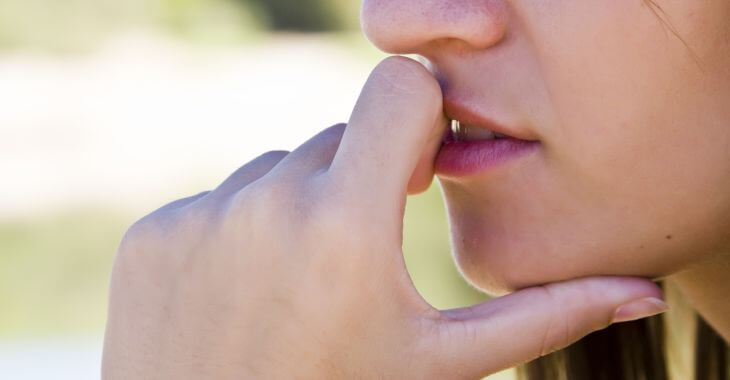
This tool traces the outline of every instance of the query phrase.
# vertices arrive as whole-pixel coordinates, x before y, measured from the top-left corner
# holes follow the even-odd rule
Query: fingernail
[[[668,310],[668,305],[661,299],[653,297],[649,297],[641,299],[623,305],[616,309],[612,323],[615,323],[631,321],[648,317],[662,313]]]

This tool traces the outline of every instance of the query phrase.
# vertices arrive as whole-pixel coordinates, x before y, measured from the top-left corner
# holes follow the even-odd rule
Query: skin
[[[362,21],[366,34],[381,49],[395,53],[417,53],[429,60],[429,69],[403,56],[387,58],[373,70],[347,123],[328,128],[291,152],[269,152],[241,167],[214,190],[170,203],[137,221],[122,238],[112,275],[102,369],[104,379],[153,378],[478,378],[562,348],[590,332],[613,323],[649,316],[666,310],[659,290],[647,277],[674,275],[688,294],[703,293],[692,300],[720,327],[728,292],[723,292],[728,228],[730,135],[726,126],[728,87],[726,36],[721,25],[730,8],[720,0],[664,7],[702,63],[703,72],[683,45],[666,36],[654,16],[637,3],[590,0],[554,2],[532,7],[524,1],[474,0],[364,0]],[[433,179],[433,163],[447,122],[442,107],[444,97],[466,97],[500,123],[531,132],[543,143],[538,154],[471,178],[440,178],[449,209],[455,258],[467,279],[484,290],[508,294],[483,304],[451,310],[435,310],[419,296],[406,272],[401,249],[403,212],[407,194],[422,191]]]
[[[730,299],[730,232],[730,22],[730,3],[722,0],[690,1],[604,1],[596,0],[539,2],[524,0],[365,0],[362,23],[369,39],[385,52],[420,55],[427,60],[446,97],[466,102],[506,127],[531,134],[542,143],[539,153],[478,176],[440,179],[449,212],[453,252],[461,272],[476,287],[499,295],[528,286],[596,274],[633,275],[674,280],[726,339],[730,337]]]
[[[438,82],[421,64],[406,58],[394,57],[381,61],[369,78],[348,123],[330,127],[291,152],[269,152],[240,168],[214,190],[170,203],[133,224],[123,238],[113,268],[102,368],[104,379],[155,378],[167,379],[314,378],[479,378],[566,346],[588,333],[615,323],[649,316],[667,310],[658,287],[646,279],[604,276],[578,279],[528,288],[480,305],[450,310],[435,310],[420,297],[407,274],[401,250],[403,213],[408,190],[425,170],[420,160],[433,161],[446,122],[441,109],[442,98]]]

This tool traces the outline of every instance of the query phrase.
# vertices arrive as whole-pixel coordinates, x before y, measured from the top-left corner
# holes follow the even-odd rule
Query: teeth
[[[458,120],[451,120],[451,128],[455,141],[464,141],[487,140],[504,138],[507,136],[483,128],[461,124]]]
[[[457,141],[461,139],[460,138],[462,134],[462,130],[460,122],[457,120],[451,120],[451,130],[453,138]]]

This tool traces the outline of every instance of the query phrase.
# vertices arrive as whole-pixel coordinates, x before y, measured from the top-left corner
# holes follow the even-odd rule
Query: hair
[[[661,315],[645,319],[613,325],[606,329],[592,333],[576,343],[564,349],[544,356],[517,369],[521,380],[662,380],[670,380],[670,372],[666,356],[667,350],[666,343],[665,316]],[[696,324],[694,351],[694,372],[695,380],[730,380],[728,376],[729,351],[727,343],[700,317],[695,314]],[[688,374],[682,374],[682,379],[687,378]]]

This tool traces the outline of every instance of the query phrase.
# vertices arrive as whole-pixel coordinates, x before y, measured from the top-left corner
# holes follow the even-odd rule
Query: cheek
[[[730,128],[726,125],[730,117],[730,78],[727,74],[730,58],[715,51],[730,52],[726,41],[723,49],[705,47],[695,35],[699,29],[682,25],[684,13],[674,10],[672,19],[705,63],[703,73],[683,44],[667,32],[650,11],[636,2],[564,2],[549,9],[562,12],[572,24],[556,28],[536,18],[530,22],[549,95],[552,119],[540,126],[544,145],[542,153],[529,165],[484,178],[458,181],[441,180],[449,212],[454,257],[462,273],[477,288],[497,294],[532,285],[592,275],[631,275],[658,277],[671,274],[730,246]],[[595,6],[608,7],[604,12],[595,12]]]

